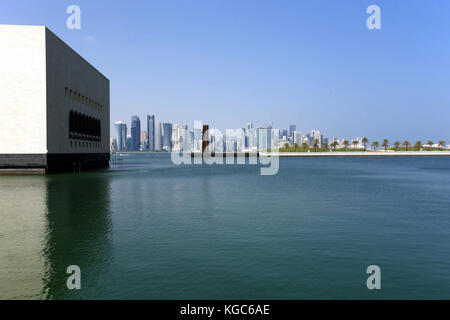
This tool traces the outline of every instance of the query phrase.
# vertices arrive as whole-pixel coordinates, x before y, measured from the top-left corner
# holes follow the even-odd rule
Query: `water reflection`
[[[102,175],[88,173],[80,175],[61,175],[37,177],[2,177],[0,181],[0,202],[4,208],[1,213],[0,236],[0,298],[11,299],[46,299],[83,298],[83,296],[95,296],[91,288],[98,287],[98,276],[108,268],[111,260],[111,221],[109,213],[109,180]],[[82,291],[68,290],[66,284],[67,276],[66,270],[69,265],[79,265],[82,273]]]
[[[108,179],[97,174],[55,176],[49,179],[47,186],[47,204],[48,208],[46,238],[44,249],[47,264],[43,291],[47,298],[80,298],[84,295],[89,295],[100,274],[106,270],[111,260],[111,221],[109,213],[109,190]],[[66,285],[67,276],[66,269],[70,265],[77,265],[81,268],[82,276],[82,290],[68,291]]]
[[[0,299],[39,299],[42,293],[45,264],[45,259],[42,253],[42,247],[45,240],[45,232],[47,224],[47,177],[20,177],[0,176],[0,294]]]

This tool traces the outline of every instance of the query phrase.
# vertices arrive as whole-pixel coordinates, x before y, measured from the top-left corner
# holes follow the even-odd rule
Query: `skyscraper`
[[[180,140],[181,150],[184,151],[190,150],[190,140],[188,128],[188,125],[182,125],[181,128],[181,135]]]
[[[201,121],[194,121],[194,141],[193,150],[196,151],[201,151],[202,143],[202,131],[203,125]]]
[[[320,131],[316,130],[312,130],[311,132],[312,142],[311,144],[313,144],[315,140],[318,140],[319,147],[323,146],[322,145],[322,141],[323,143],[322,139],[323,137]]]
[[[162,129],[161,122],[158,120],[155,121],[155,126],[154,139],[155,143],[154,147],[154,151],[161,151],[162,147]]]
[[[256,151],[257,149],[258,142],[257,141],[257,129],[251,128],[252,129],[248,129],[247,134],[248,136],[247,147],[249,150],[250,151]]]
[[[290,125],[289,128],[289,137],[293,138],[293,135],[296,130],[296,125]]]
[[[167,151],[171,151],[172,149],[172,124],[170,123],[163,123],[163,146],[162,148]]]
[[[136,151],[140,150],[140,143],[141,145],[140,138],[141,128],[140,124],[140,120],[138,116],[132,116],[131,121],[131,150]]]
[[[114,123],[115,133],[115,137],[117,145],[117,151],[125,151],[126,149],[126,143],[127,127],[125,123],[121,121],[117,121],[119,122]]]
[[[181,137],[182,135],[182,129],[180,125],[178,124],[174,124],[172,130],[172,142],[173,150],[179,152],[177,151],[181,151],[182,148],[180,143],[182,139]]]
[[[148,115],[147,118],[147,131],[148,141],[147,148],[151,151],[155,151],[155,116],[153,115]]]
[[[301,132],[297,131],[294,131],[293,136],[293,143],[296,144],[300,146],[302,143],[302,139]]]
[[[140,139],[141,143],[141,147],[144,149],[147,149],[148,139],[147,131],[143,130],[141,130]]]
[[[257,134],[258,150],[261,151],[266,151],[269,149],[271,149],[271,129],[265,128],[258,128],[257,130]]]

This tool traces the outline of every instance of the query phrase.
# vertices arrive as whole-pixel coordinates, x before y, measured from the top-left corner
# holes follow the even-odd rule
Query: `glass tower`
[[[131,150],[135,151],[139,151],[141,143],[140,139],[140,135],[141,129],[140,120],[138,116],[132,116],[131,121]]]
[[[155,151],[155,117],[153,114],[152,116],[148,115],[147,118],[147,126],[148,142],[147,149],[151,151]]]
[[[171,151],[172,147],[172,124],[170,123],[163,123],[163,149],[165,149],[167,151]]]

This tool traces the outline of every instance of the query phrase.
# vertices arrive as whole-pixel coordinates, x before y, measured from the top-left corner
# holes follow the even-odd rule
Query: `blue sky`
[[[202,120],[219,129],[243,127],[248,120],[259,126],[270,124],[283,129],[294,122],[300,130],[320,129],[327,136],[349,138],[366,136],[371,139],[410,140],[450,140],[450,1],[323,0],[306,1],[230,0],[163,0],[159,1],[43,0],[2,0],[0,4],[0,23],[46,25],[111,80],[111,121],[130,120],[131,115],[138,114],[143,121],[146,114],[154,114],[162,122],[187,123],[191,128],[194,120]],[[81,7],[82,30],[67,30],[66,25],[66,8],[73,3]],[[366,26],[366,9],[371,3],[381,7],[382,30],[368,30]]]

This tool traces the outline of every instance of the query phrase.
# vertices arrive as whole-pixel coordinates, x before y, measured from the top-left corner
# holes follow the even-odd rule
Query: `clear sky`
[[[285,129],[293,122],[302,131],[319,128],[328,137],[350,138],[365,136],[371,139],[410,140],[450,140],[450,1],[336,0],[285,1],[277,0],[161,0],[157,1],[47,0],[1,0],[0,5],[0,24],[46,25],[111,80],[111,122],[123,120],[129,123],[131,115],[138,114],[143,122],[146,114],[154,114],[162,122],[185,123],[192,127],[194,120],[201,120],[219,129],[243,127],[250,120],[257,126],[272,124],[274,128]],[[66,29],[66,7],[76,3],[81,9],[81,30]],[[381,30],[368,30],[366,9],[371,3],[381,7]]]

